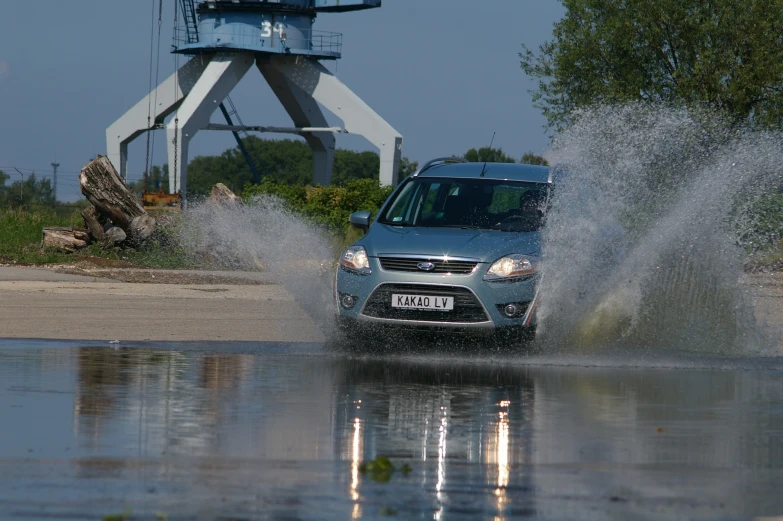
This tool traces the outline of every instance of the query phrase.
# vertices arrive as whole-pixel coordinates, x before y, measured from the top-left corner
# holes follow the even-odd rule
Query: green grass
[[[89,257],[96,257],[127,262],[141,267],[162,268],[184,268],[196,266],[170,234],[163,233],[139,250],[117,248],[109,250],[103,250],[95,243],[76,253],[70,254],[41,248],[43,228],[52,226],[73,227],[83,227],[79,208],[58,212],[47,209],[31,211],[22,209],[0,209],[0,263],[15,263],[25,265],[35,265],[72,262]]]
[[[759,252],[753,254],[748,257],[747,265],[749,268],[764,267],[775,267],[779,268],[781,263],[783,262],[783,244],[777,244]]]
[[[6,262],[13,261],[23,264],[43,264],[69,261],[70,256],[64,253],[41,250],[42,232],[44,226],[79,226],[81,222],[81,217],[78,210],[66,213],[59,213],[47,210],[43,211],[29,211],[22,209],[5,209],[0,211],[0,260]]]
[[[91,257],[122,261],[136,266],[167,269],[197,268],[202,266],[180,246],[174,232],[164,230],[137,250],[129,248],[118,248],[104,250],[94,243],[78,253],[70,254],[41,248],[43,228],[48,226],[79,227],[83,225],[79,207],[54,209],[44,208],[31,210],[7,208],[0,210],[0,263],[15,263],[25,265],[35,265],[72,262]],[[748,255],[747,264],[748,268],[768,266],[778,269],[783,265],[783,242],[777,242]],[[359,238],[363,233],[355,228],[345,227],[343,234],[335,233],[335,240],[345,246]],[[173,215],[172,226],[176,228],[179,216]]]
[[[126,510],[125,512],[107,515],[102,517],[102,521],[126,521],[130,518],[131,514],[131,510]]]

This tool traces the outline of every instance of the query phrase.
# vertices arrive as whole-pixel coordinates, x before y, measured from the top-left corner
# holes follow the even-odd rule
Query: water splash
[[[280,199],[261,195],[246,205],[220,205],[207,202],[191,205],[183,226],[182,243],[194,257],[205,259],[211,264],[230,269],[262,269],[272,280],[286,288],[326,335],[330,334],[334,325],[334,305],[332,293],[332,283],[334,275],[334,262],[337,257],[337,245],[328,232],[288,209]]]
[[[777,341],[755,319],[748,286],[740,283],[746,254],[738,239],[749,225],[744,210],[765,191],[779,188],[781,179],[780,153],[783,148],[783,136],[773,133],[759,133],[726,125],[720,118],[683,109],[658,108],[633,104],[619,107],[600,107],[580,114],[575,124],[556,138],[548,158],[555,163],[568,165],[555,174],[556,192],[544,240],[544,259],[541,266],[543,299],[539,314],[540,341],[549,349],[627,346],[719,352],[770,351]]]
[[[544,238],[541,287],[543,298],[538,312],[539,342],[546,351],[619,348],[700,351],[714,353],[778,353],[776,336],[754,318],[751,285],[741,283],[748,244],[741,243],[751,225],[746,210],[760,195],[783,187],[782,134],[755,132],[725,124],[720,118],[689,110],[630,105],[597,108],[580,114],[575,124],[556,138],[548,158],[552,163],[567,165],[555,173],[556,191]],[[246,206],[224,207],[206,204],[190,206],[182,241],[195,256],[207,255],[228,268],[262,267],[272,279],[286,287],[329,338],[333,331],[334,307],[332,289],[337,246],[329,234],[286,208],[280,200],[263,196]]]

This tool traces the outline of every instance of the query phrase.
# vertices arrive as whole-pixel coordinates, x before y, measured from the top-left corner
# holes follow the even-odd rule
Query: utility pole
[[[51,165],[53,169],[53,185],[55,203],[57,200],[57,169],[58,169],[60,165],[57,161],[51,163]]]
[[[23,191],[24,179],[24,175],[18,168],[14,167],[14,168],[21,177],[20,188],[20,207],[22,206],[23,202]]]

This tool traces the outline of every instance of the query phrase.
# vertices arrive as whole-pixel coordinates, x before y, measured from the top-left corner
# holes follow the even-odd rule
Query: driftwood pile
[[[70,253],[72,253],[87,246],[89,241],[89,234],[84,230],[62,227],[48,227],[43,229],[43,243],[44,247],[55,248]]]
[[[82,169],[79,179],[82,194],[93,204],[82,211],[84,228],[43,228],[43,246],[70,252],[83,248],[92,243],[97,243],[106,249],[118,245],[139,246],[156,232],[158,221],[146,212],[133,192],[127,187],[106,156],[98,156]]]
[[[82,193],[92,205],[82,211],[83,228],[48,227],[43,229],[43,247],[56,249],[71,253],[95,243],[106,249],[117,246],[124,247],[138,247],[154,235],[159,228],[169,225],[171,220],[166,216],[155,218],[144,209],[136,195],[128,188],[106,156],[98,156],[82,169],[79,179]],[[242,200],[223,184],[219,182],[213,189],[207,203],[215,210],[242,206]],[[251,263],[258,266],[261,262],[252,254]]]

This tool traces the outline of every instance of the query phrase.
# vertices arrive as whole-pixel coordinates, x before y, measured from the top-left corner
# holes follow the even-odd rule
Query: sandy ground
[[[0,338],[24,338],[150,341],[249,341],[320,342],[324,340],[323,334],[283,287],[273,284],[263,272],[142,269],[122,266],[104,266],[87,263],[39,268],[0,266]],[[755,314],[763,322],[783,332],[783,272],[748,274],[742,282],[754,295]]]
[[[780,331],[783,331],[783,272],[773,272],[769,273],[759,273],[745,276],[747,278],[743,281],[755,294],[754,301],[756,316],[759,320]]]
[[[75,275],[76,269],[42,269],[22,267],[0,267],[0,338],[22,338],[149,341],[245,341],[322,342],[325,337],[284,288],[269,283],[261,273],[240,272],[143,270],[120,268],[97,269],[89,275]]]

